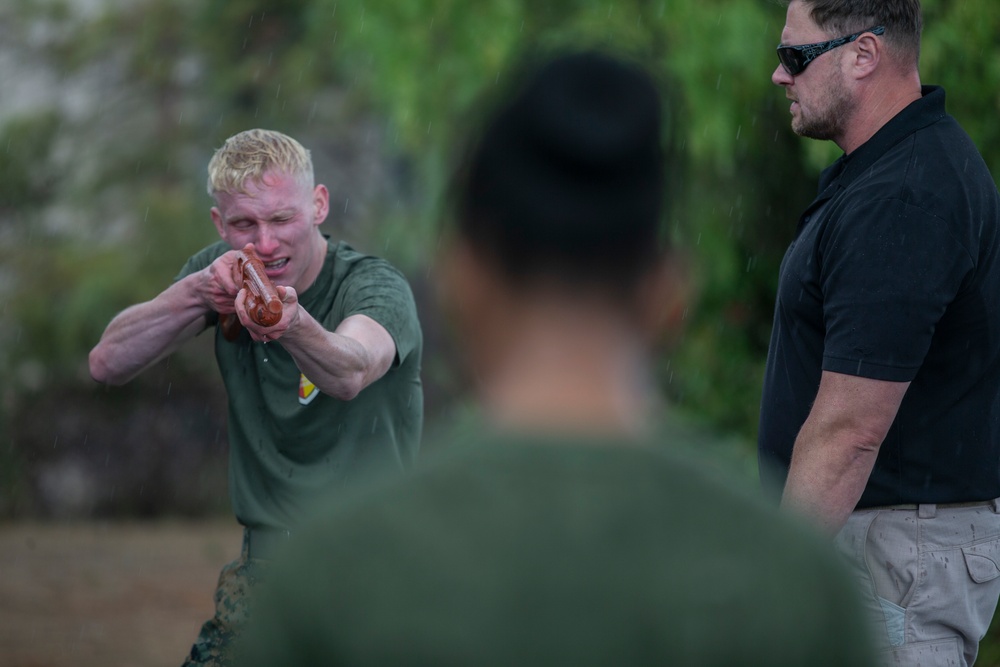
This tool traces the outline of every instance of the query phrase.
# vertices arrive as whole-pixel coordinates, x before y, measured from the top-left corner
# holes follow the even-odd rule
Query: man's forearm
[[[341,400],[351,400],[371,381],[369,375],[372,361],[365,347],[357,341],[327,330],[307,314],[303,314],[295,328],[290,330],[280,339],[282,344],[295,360],[300,370],[318,388],[325,393]]]
[[[824,371],[813,406],[795,441],[783,497],[782,505],[803,513],[833,535],[841,529],[863,493],[877,458],[879,449],[894,420],[909,383],[876,380]]]
[[[804,515],[829,534],[836,534],[843,527],[863,493],[878,454],[878,448],[854,441],[847,435],[834,436],[827,442],[806,442],[803,433],[796,442],[791,464],[782,499],[782,506]]]
[[[98,343],[91,351],[89,357],[90,371],[93,378],[99,382],[116,385],[126,383],[154,363],[176,350],[182,343],[195,335],[204,328],[207,310],[182,284],[176,283],[152,300],[132,306],[118,314],[109,324]]]
[[[394,339],[377,322],[363,315],[354,315],[344,320],[334,332],[329,331],[299,307],[299,316],[279,340],[295,360],[297,365],[304,375],[323,392],[341,400],[350,400],[368,385],[382,377],[392,364],[396,352]]]

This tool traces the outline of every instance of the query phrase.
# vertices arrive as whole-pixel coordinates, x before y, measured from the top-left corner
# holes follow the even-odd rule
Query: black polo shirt
[[[780,492],[786,478],[794,441],[815,399],[822,371],[911,384],[885,440],[858,507],[917,502],[962,502],[1000,497],[1000,226],[1000,198],[990,173],[969,137],[945,110],[945,90],[926,85],[922,98],[908,106],[852,154],[843,156],[821,174],[819,195],[799,220],[797,234],[783,259],[763,391],[759,436],[761,474],[765,484]]]

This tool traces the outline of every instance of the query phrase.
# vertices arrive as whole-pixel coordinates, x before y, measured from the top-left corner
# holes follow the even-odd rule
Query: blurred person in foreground
[[[835,142],[845,153],[820,176],[818,195],[799,220],[794,241],[783,258],[762,402],[759,447],[762,476],[786,507],[803,513],[832,535],[855,568],[873,624],[890,665],[971,665],[993,616],[1000,590],[1000,310],[1000,199],[991,175],[970,138],[945,110],[945,90],[921,84],[918,68],[922,19],[918,0],[795,0],[789,4],[772,81],[783,88],[790,104],[792,130],[803,136]]]
[[[171,286],[150,301],[128,308],[113,319],[90,355],[90,372],[98,382],[122,385],[202,331],[215,326],[215,354],[229,397],[230,495],[236,518],[245,527],[242,554],[222,571],[216,593],[216,615],[204,625],[185,665],[225,664],[232,639],[245,621],[249,593],[318,495],[379,470],[408,468],[416,456],[422,424],[422,392],[419,378],[422,336],[411,291],[402,274],[386,262],[331,240],[319,230],[329,210],[328,188],[315,184],[310,153],[292,138],[274,131],[254,129],[230,137],[209,162],[208,192],[216,200],[210,216],[222,240],[191,256]],[[269,328],[250,321],[234,252],[252,243],[283,302],[281,320]],[[241,324],[233,341],[225,335],[219,318],[236,313]]]
[[[478,383],[484,422],[479,430],[406,477],[341,498],[293,541],[279,572],[262,593],[243,664],[450,665],[871,665],[850,582],[822,540],[777,512],[741,483],[724,483],[685,456],[668,452],[653,422],[662,408],[652,390],[650,348],[665,323],[677,324],[683,305],[680,270],[662,243],[660,222],[665,174],[659,97],[650,77],[636,66],[599,52],[561,54],[534,71],[497,110],[457,173],[457,226],[443,258],[442,287]]]

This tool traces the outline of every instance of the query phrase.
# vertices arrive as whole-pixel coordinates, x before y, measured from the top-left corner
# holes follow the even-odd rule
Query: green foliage
[[[667,224],[673,242],[690,256],[696,293],[680,349],[661,365],[663,385],[683,408],[750,440],[755,434],[761,370],[767,345],[778,265],[799,213],[814,193],[817,172],[839,152],[830,143],[802,140],[790,133],[784,95],[769,82],[785,10],[779,4],[754,0],[550,0],[486,0],[475,4],[453,0],[297,0],[277,4],[256,0],[209,3],[142,0],[83,19],[64,2],[25,3],[6,11],[55,27],[43,55],[67,78],[101,62],[113,78],[118,103],[81,118],[55,110],[3,122],[0,144],[11,158],[0,163],[0,197],[15,234],[2,259],[16,289],[3,301],[20,326],[20,339],[8,328],[5,337],[18,359],[40,358],[57,374],[73,374],[109,315],[132,301],[148,298],[173,275],[189,252],[214,235],[205,218],[204,167],[211,149],[236,130],[265,125],[319,142],[362,117],[378,117],[386,163],[397,165],[402,197],[375,203],[365,245],[402,263],[411,274],[425,275],[437,249],[444,210],[442,199],[456,149],[480,116],[482,99],[504,91],[520,58],[533,49],[594,45],[625,53],[646,65],[661,84],[667,113],[664,124],[673,161],[673,194]],[[970,132],[994,170],[1000,169],[1000,48],[993,36],[1000,32],[1000,15],[987,0],[925,0],[924,79],[949,88],[949,107]],[[81,225],[53,224],[53,208],[68,209]],[[31,271],[41,264],[51,268],[43,277]]]
[[[976,143],[996,179],[1000,179],[1000,123],[996,122],[1000,114],[1000,42],[996,39],[1000,31],[1000,13],[995,4],[986,0],[968,0],[964,2],[950,2],[946,0],[924,0],[922,4],[925,24],[921,55],[921,67],[923,82],[943,85],[948,93],[948,111],[957,118]]]
[[[50,111],[35,115],[12,118],[0,130],[0,149],[4,157],[0,161],[0,208],[16,211],[38,207],[48,201],[52,194],[58,175],[57,171],[50,168],[55,134],[60,122],[58,114]]]

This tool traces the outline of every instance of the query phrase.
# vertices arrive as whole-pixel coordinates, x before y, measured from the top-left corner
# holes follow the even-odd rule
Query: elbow
[[[868,430],[863,430],[855,433],[852,439],[853,446],[856,458],[861,459],[865,459],[877,457],[882,443],[886,435],[886,432],[879,432]]]
[[[125,384],[128,378],[123,378],[117,377],[107,362],[107,361],[99,346],[90,351],[89,358],[89,371],[92,379],[99,383],[114,386]]]
[[[106,365],[102,357],[99,353],[98,348],[93,348],[89,354],[89,371],[93,380],[102,384],[109,384],[109,373]]]
[[[341,378],[329,392],[332,397],[338,400],[345,401],[353,400],[366,386],[364,373],[356,372],[345,378]]]

